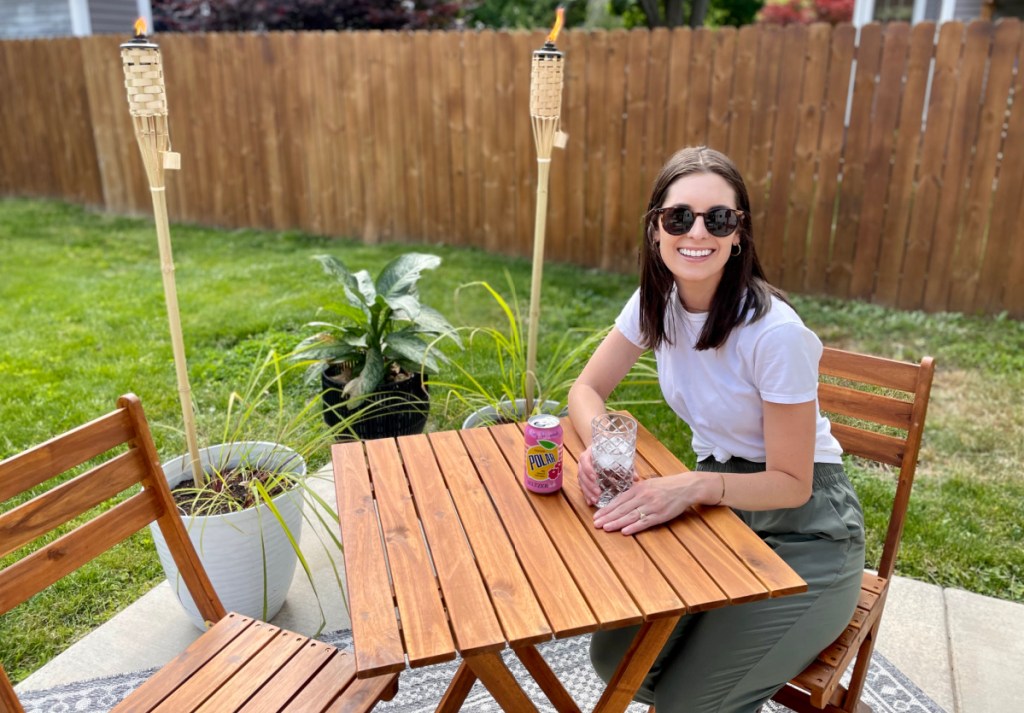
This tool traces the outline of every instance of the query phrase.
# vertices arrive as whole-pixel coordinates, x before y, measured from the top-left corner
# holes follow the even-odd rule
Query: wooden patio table
[[[633,644],[594,710],[623,712],[682,614],[805,591],[804,582],[727,507],[699,507],[670,522],[631,536],[597,530],[577,482],[577,460],[584,448],[569,419],[564,419],[564,481],[560,493],[536,495],[521,484],[524,458],[523,423],[333,445],[332,453],[358,677],[369,676],[463,658],[437,710],[457,711],[478,678],[506,712],[536,710],[502,660],[501,651],[510,646],[558,711],[580,711],[535,647],[538,642],[631,625],[641,625]],[[639,429],[636,468],[640,478],[668,476],[686,469],[642,424]]]

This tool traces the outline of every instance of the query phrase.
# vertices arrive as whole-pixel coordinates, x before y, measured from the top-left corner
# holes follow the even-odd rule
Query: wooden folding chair
[[[178,712],[195,710],[230,711],[241,709],[267,711],[368,711],[381,699],[391,699],[397,690],[397,674],[356,681],[353,657],[326,644],[235,613],[226,613],[200,563],[173,501],[138,397],[131,394],[120,397],[115,411],[0,463],[0,504],[101,455],[105,461],[0,515],[0,557],[6,556],[138,484],[140,491],[0,571],[0,616],[156,520],[187,586],[205,620],[216,623],[189,647],[125,699],[115,710],[148,711],[157,708]],[[0,712],[24,711],[5,672],[0,664]],[[129,449],[112,456],[106,452],[125,444]]]
[[[933,358],[924,356],[919,365],[826,348],[820,363],[821,382],[818,393],[820,408],[832,418],[832,431],[847,453],[900,469],[898,480],[877,575],[867,571],[863,574],[861,596],[849,626],[813,663],[776,694],[775,700],[800,713],[821,711],[870,713],[870,708],[860,700],[898,552],[920,448],[934,371]],[[848,688],[839,683],[851,662],[855,662]],[[900,398],[879,391],[875,387],[906,394]]]

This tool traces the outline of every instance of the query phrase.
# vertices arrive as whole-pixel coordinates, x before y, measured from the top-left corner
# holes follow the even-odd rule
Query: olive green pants
[[[658,713],[743,713],[755,711],[790,679],[801,671],[846,628],[858,600],[864,561],[864,531],[861,507],[841,465],[815,464],[812,498],[800,508],[755,512],[736,510],[737,514],[809,584],[805,593],[720,608],[682,617],[649,672],[635,699],[656,706]],[[591,659],[598,674],[608,682],[639,627],[628,627],[593,634],[590,646]],[[697,464],[697,470],[731,472],[759,472],[765,465],[735,458],[723,464],[710,459]]]

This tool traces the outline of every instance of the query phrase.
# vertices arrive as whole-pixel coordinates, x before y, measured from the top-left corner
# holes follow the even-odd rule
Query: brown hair
[[[640,317],[641,335],[648,348],[655,349],[671,340],[666,333],[665,320],[675,278],[662,261],[657,243],[658,216],[649,211],[660,207],[671,185],[682,177],[702,173],[719,175],[728,183],[735,193],[738,209],[742,212],[738,229],[740,254],[729,258],[714,295],[708,317],[695,345],[696,350],[714,349],[722,346],[734,328],[745,321],[748,312],[752,312],[748,322],[756,322],[770,310],[772,295],[786,302],[784,293],[767,282],[756,253],[752,233],[749,195],[743,179],[734,163],[723,154],[705,146],[682,148],[666,162],[655,180],[645,216],[642,243],[640,251]]]

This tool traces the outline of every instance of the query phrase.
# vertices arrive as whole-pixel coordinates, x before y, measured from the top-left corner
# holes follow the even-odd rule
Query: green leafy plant
[[[445,391],[443,402],[446,416],[454,411],[464,415],[476,412],[482,423],[522,420],[537,413],[562,414],[567,406],[569,390],[596,348],[610,331],[610,327],[567,329],[555,342],[540,350],[536,371],[536,392],[531,414],[524,413],[527,374],[526,361],[525,321],[510,277],[506,273],[512,297],[508,301],[486,281],[471,282],[457,288],[455,294],[456,302],[465,290],[483,290],[494,302],[498,315],[493,324],[485,326],[465,326],[458,329],[464,333],[467,358],[451,363],[459,378],[449,382],[433,382],[434,387]],[[629,381],[637,383],[654,375],[648,359],[630,374]]]
[[[437,268],[442,260],[437,256],[418,253],[406,253],[390,261],[374,280],[366,269],[353,273],[340,261],[329,255],[316,256],[327,273],[335,277],[341,285],[346,302],[322,308],[337,315],[340,320],[311,322],[307,326],[321,330],[299,343],[295,350],[296,357],[310,365],[309,377],[314,377],[332,364],[341,367],[339,383],[344,383],[343,394],[349,401],[373,393],[387,380],[395,380],[416,372],[437,374],[440,364],[450,361],[443,351],[428,348],[439,339],[450,338],[461,347],[458,333],[438,311],[421,303],[416,286],[424,270]]]
[[[293,530],[275,500],[286,493],[293,493],[305,501],[301,517],[313,527],[325,552],[339,590],[343,592],[342,580],[334,556],[343,549],[336,532],[337,513],[312,484],[314,479],[323,477],[309,470],[313,463],[326,461],[330,446],[351,424],[343,419],[335,428],[326,428],[320,418],[319,404],[316,399],[303,400],[299,394],[303,391],[300,365],[288,356],[269,350],[258,355],[243,389],[230,391],[225,409],[204,414],[200,430],[211,458],[204,463],[205,483],[196,485],[189,477],[171,490],[182,513],[196,519],[202,537],[203,518],[256,508],[261,538],[265,526],[275,522],[279,525],[319,602],[319,597],[311,566],[299,543],[299,533]],[[362,413],[356,410],[349,419],[361,418]],[[321,627],[327,623],[321,605]]]

